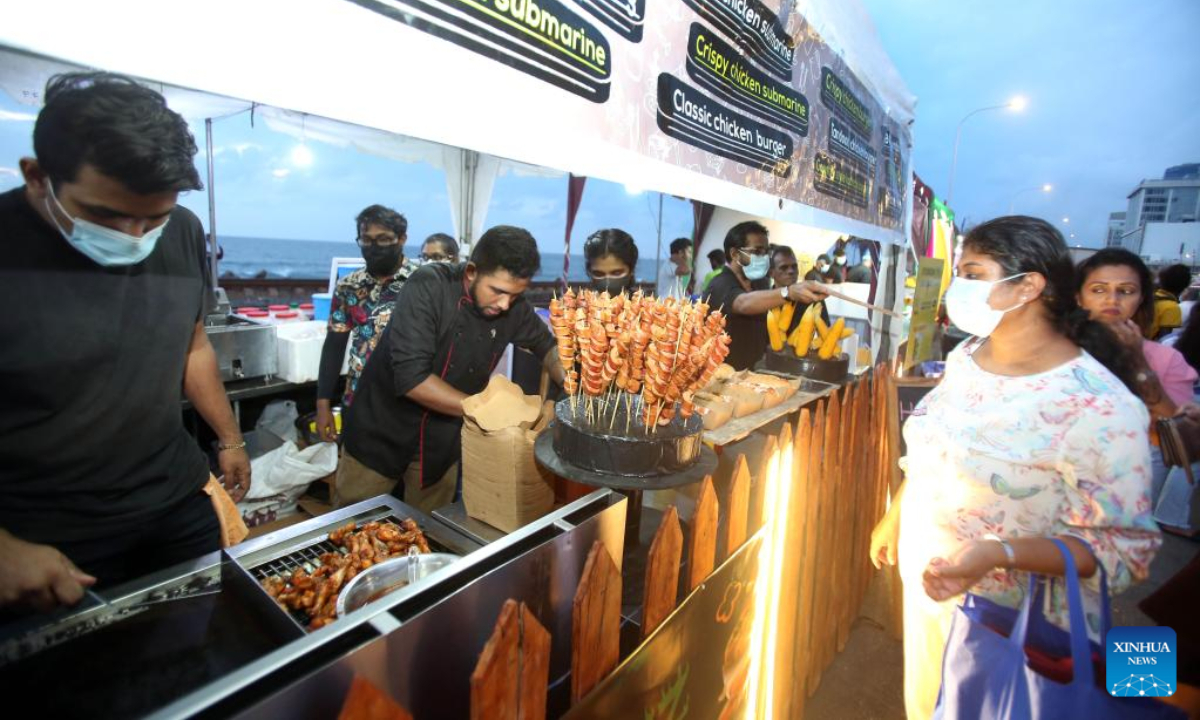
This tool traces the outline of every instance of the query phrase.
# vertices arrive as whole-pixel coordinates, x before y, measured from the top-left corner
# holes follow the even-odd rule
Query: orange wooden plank
[[[339,713],[338,720],[412,720],[412,716],[389,696],[364,677],[355,676],[348,694]]]
[[[842,443],[844,459],[839,477],[838,508],[838,523],[835,545],[839,554],[836,572],[836,591],[835,604],[838,622],[835,640],[838,653],[844,649],[849,635],[850,623],[859,610],[853,589],[855,572],[857,566],[854,554],[856,525],[855,521],[857,492],[863,447],[858,444],[859,400],[860,388],[857,381],[849,385],[846,392],[847,411],[843,419]]]
[[[807,454],[807,471],[803,525],[804,530],[803,559],[800,565],[800,593],[798,617],[794,641],[797,657],[796,665],[793,675],[793,685],[798,695],[805,695],[799,691],[807,686],[809,673],[814,662],[812,634],[818,623],[814,616],[815,600],[820,574],[817,567],[817,549],[822,459],[824,452],[824,430],[826,423],[826,403],[822,401],[817,404],[810,434],[810,445]]]
[[[642,631],[643,638],[650,635],[674,609],[676,605],[683,546],[683,537],[677,510],[674,506],[669,506],[653,539],[648,555],[646,573]]]
[[[854,445],[862,449],[853,485],[854,495],[853,509],[854,519],[851,554],[851,588],[854,610],[851,620],[851,625],[861,611],[864,584],[863,579],[871,567],[867,556],[869,547],[868,542],[870,530],[874,523],[870,492],[872,452],[871,448],[870,379],[869,375],[860,380],[857,398],[857,417]]]
[[[520,702],[520,635],[518,602],[510,598],[503,605],[492,634],[486,643],[470,679],[471,699],[471,720],[516,720]]]
[[[692,522],[689,556],[688,591],[693,590],[703,582],[713,570],[715,565],[719,504],[713,485],[711,476],[706,476],[703,481]]]
[[[856,387],[854,421],[850,442],[853,447],[858,448],[855,455],[854,474],[848,481],[851,486],[847,517],[848,536],[847,545],[847,590],[850,600],[844,621],[846,637],[861,611],[861,597],[858,591],[859,581],[863,568],[870,564],[866,561],[867,547],[859,547],[870,532],[864,528],[873,522],[866,517],[869,512],[866,506],[866,472],[869,454],[869,417],[867,413],[869,382],[861,378]],[[839,647],[844,647],[846,641],[839,639]]]
[[[883,467],[883,459],[881,455],[881,416],[877,407],[879,394],[877,388],[882,382],[877,373],[872,373],[870,401],[868,412],[870,419],[870,440],[872,451],[869,457],[870,461],[867,490],[867,499],[872,519],[864,533],[864,552],[868,553],[861,583],[860,593],[865,596],[874,573],[874,569],[869,557],[870,534],[875,524],[882,516],[886,506],[886,499],[880,496],[878,479]]]
[[[517,720],[545,720],[548,690],[551,649],[551,635],[525,603],[521,603],[519,616],[521,628],[521,684],[519,710]]]
[[[725,551],[726,558],[731,555],[745,542],[750,515],[751,474],[745,456],[739,455],[733,471],[730,487],[726,525],[727,529]],[[759,478],[760,485],[765,482],[765,472]],[[772,446],[768,446],[767,457]]]
[[[884,376],[885,371],[881,365],[876,365],[871,374],[870,434],[871,451],[870,455],[869,482],[867,490],[870,516],[873,520],[866,530],[868,554],[869,552],[869,537],[874,525],[882,515],[886,505],[886,498],[880,497],[880,478],[886,462],[883,456],[884,441],[882,437],[885,426],[886,400],[882,391],[885,383]],[[861,592],[864,596],[874,575],[873,565],[869,565],[863,574]]]
[[[819,477],[820,491],[816,569],[817,573],[814,626],[811,634],[812,660],[809,670],[808,695],[812,695],[819,685],[822,673],[832,657],[831,630],[837,626],[832,622],[830,613],[832,601],[831,565],[834,559],[832,544],[834,526],[834,494],[837,490],[835,485],[841,453],[840,443],[841,398],[839,393],[835,393],[830,397],[824,430],[825,440],[822,469]]]
[[[778,614],[774,631],[779,639],[774,662],[776,676],[782,681],[775,683],[774,717],[797,718],[802,714],[803,692],[796,692],[796,687],[782,679],[790,679],[795,671],[797,657],[794,639],[798,622],[800,576],[802,572],[803,538],[804,530],[802,520],[804,497],[803,482],[807,472],[806,456],[811,434],[810,412],[805,408],[800,414],[794,436],[790,422],[784,424],[779,437],[781,464],[790,452],[791,460],[786,466],[781,465],[782,482],[789,492],[784,525],[776,531],[784,532],[782,547],[784,554],[781,563],[784,571],[777,580],[780,584]]]
[[[545,720],[551,646],[549,634],[526,605],[510,599],[503,606],[492,635],[487,642],[470,679],[471,695],[471,720]]]
[[[619,659],[621,576],[602,542],[596,541],[588,555],[581,580],[573,601],[572,626],[572,703],[580,700],[615,668]]]
[[[885,383],[886,405],[887,410],[885,431],[883,435],[885,447],[883,455],[885,463],[880,479],[880,493],[893,497],[902,479],[898,464],[900,456],[900,434],[902,429],[899,420],[899,404],[894,371],[887,373]],[[890,566],[884,569],[885,577],[884,581],[889,611],[890,628],[892,636],[897,639],[902,639],[903,611],[903,594],[897,566]]]

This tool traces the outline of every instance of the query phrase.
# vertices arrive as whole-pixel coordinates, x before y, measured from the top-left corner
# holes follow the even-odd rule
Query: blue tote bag
[[[1068,633],[1045,619],[1042,600],[1045,579],[1033,574],[1019,612],[971,594],[955,612],[944,655],[941,688],[933,717],[938,720],[1044,720],[1082,717],[1091,720],[1141,719],[1182,720],[1187,716],[1178,709],[1149,698],[1114,698],[1096,683],[1096,671],[1092,662],[1104,658],[1103,648],[1089,641],[1078,574],[1073,557],[1063,541],[1054,540],[1064,559],[1070,626]],[[1053,679],[1031,665],[1031,656],[1070,669],[1071,678]],[[1111,613],[1104,570],[1101,566],[1102,638],[1111,625]]]

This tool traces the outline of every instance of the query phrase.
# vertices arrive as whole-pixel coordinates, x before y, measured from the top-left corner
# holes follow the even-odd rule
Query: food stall
[[[694,500],[642,518],[628,535],[639,498],[613,480],[511,532],[472,532],[449,511],[426,515],[386,497],[360,503],[88,598],[77,609],[5,627],[0,637],[0,683],[96,716],[334,717],[359,687],[415,717],[507,716],[525,701],[532,717],[598,717],[676,697],[702,717],[785,716],[800,708],[843,642],[869,577],[863,544],[886,501],[889,476],[887,371],[836,382],[739,378],[771,400],[733,423],[706,431],[669,372],[636,408],[625,398],[588,408],[589,422],[570,427],[561,402],[542,443],[552,447],[544,462],[579,482],[581,460],[610,457],[610,466],[582,467],[594,475],[649,478],[645,487],[695,486]],[[808,232],[851,234],[884,243],[880,306],[900,306],[908,188],[914,103],[857,3],[683,0],[664,13],[660,4],[587,1],[324,0],[184,3],[190,34],[220,43],[220,57],[183,53],[162,24],[161,6],[142,0],[90,5],[49,0],[27,8],[0,28],[0,51],[25,68],[95,67],[145,78],[184,100],[244,106],[312,128],[421,139],[458,158],[456,224],[465,242],[476,235],[500,159],[637,185],[721,207],[701,242],[717,242],[737,215],[764,220],[777,240]],[[370,556],[376,567],[433,553],[459,556],[348,613],[329,605],[374,567],[358,561],[378,540],[389,549]],[[611,453],[595,429],[600,420],[662,430],[652,454],[673,446],[679,463],[615,471],[617,463],[647,452]],[[662,357],[676,357],[686,322],[704,328],[709,309],[688,311],[653,344]],[[883,312],[870,316],[871,348],[882,362],[898,330]],[[687,379],[701,382],[722,329],[694,333],[699,361]],[[541,674],[506,679],[496,655],[506,648]],[[85,29],[108,26],[118,16],[137,47],[105,42]],[[379,538],[414,532],[412,522],[425,542],[410,556]],[[521,696],[486,705],[486,689],[519,687]],[[579,384],[609,372],[605,355],[578,377]],[[601,397],[621,371],[616,367],[590,398]],[[681,658],[694,657],[695,675],[681,674]],[[753,435],[760,449],[742,452]]]

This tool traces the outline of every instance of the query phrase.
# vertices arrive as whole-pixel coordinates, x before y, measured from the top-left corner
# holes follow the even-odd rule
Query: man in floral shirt
[[[338,281],[331,303],[328,331],[323,348],[318,378],[317,429],[323,441],[336,440],[337,433],[332,407],[343,357],[349,342],[350,351],[346,387],[342,399],[343,406],[349,406],[362,371],[377,342],[379,334],[387,325],[396,298],[405,281],[416,268],[403,254],[403,246],[406,239],[407,222],[404,216],[389,208],[379,205],[372,205],[363,210],[356,219],[357,241],[367,265]]]

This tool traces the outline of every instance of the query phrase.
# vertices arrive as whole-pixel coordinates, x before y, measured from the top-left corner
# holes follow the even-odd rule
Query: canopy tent
[[[407,163],[423,162],[444,171],[456,237],[467,247],[482,231],[496,178],[508,172],[524,176],[560,177],[566,174],[560,171],[480,154],[476,152],[299,112],[155,82],[151,77],[139,76],[163,94],[171,108],[195,124],[252,111],[274,131],[289,135],[301,142],[318,142]],[[40,106],[46,81],[54,74],[81,70],[83,66],[0,47],[0,88],[18,102],[35,107]]]
[[[220,107],[183,113],[192,117],[213,117],[246,105],[242,97],[268,106],[480,153],[441,160],[458,177],[448,180],[460,234],[476,232],[496,168],[487,156],[624,183],[636,178],[639,187],[703,201],[752,215],[894,243],[905,242],[900,217],[876,222],[870,213],[803,185],[815,164],[828,170],[834,166],[811,141],[828,132],[822,119],[807,130],[809,140],[782,158],[793,174],[774,177],[760,166],[694,148],[662,128],[672,122],[670,102],[655,103],[653,83],[674,72],[682,77],[689,45],[682,42],[697,19],[724,28],[712,9],[724,4],[687,0],[671,13],[645,16],[634,43],[560,3],[494,3],[526,10],[516,23],[506,16],[470,37],[456,35],[441,18],[483,26],[463,8],[488,5],[447,0],[211,0],[174,3],[174,22],[163,21],[162,5],[148,0],[117,0],[101,4],[70,0],[42,0],[11,15],[0,29],[0,45],[84,66],[102,68],[164,83],[181,101]],[[916,104],[881,47],[862,5],[854,0],[807,0],[775,19],[772,9],[755,0],[746,19],[774,19],[727,32],[728,36],[773,24],[799,39],[789,89],[801,91],[816,118],[824,84],[852,107],[863,104],[870,111],[864,131],[871,146],[893,143],[900,176],[905,177],[911,155],[908,131]],[[748,122],[731,109],[713,105],[727,115],[729,131],[792,149],[777,129]],[[546,35],[546,28],[571,28],[574,57],[594,75],[582,81],[554,65],[570,32]],[[115,24],[134,42],[111,42],[93,29]],[[4,83],[26,94],[39,83],[15,81],[7,53]],[[181,32],[197,41],[181,51]],[[215,54],[199,52],[219,38]],[[782,46],[765,44],[764,59]],[[826,84],[825,71],[841,79]],[[885,146],[881,167],[892,158]]]

